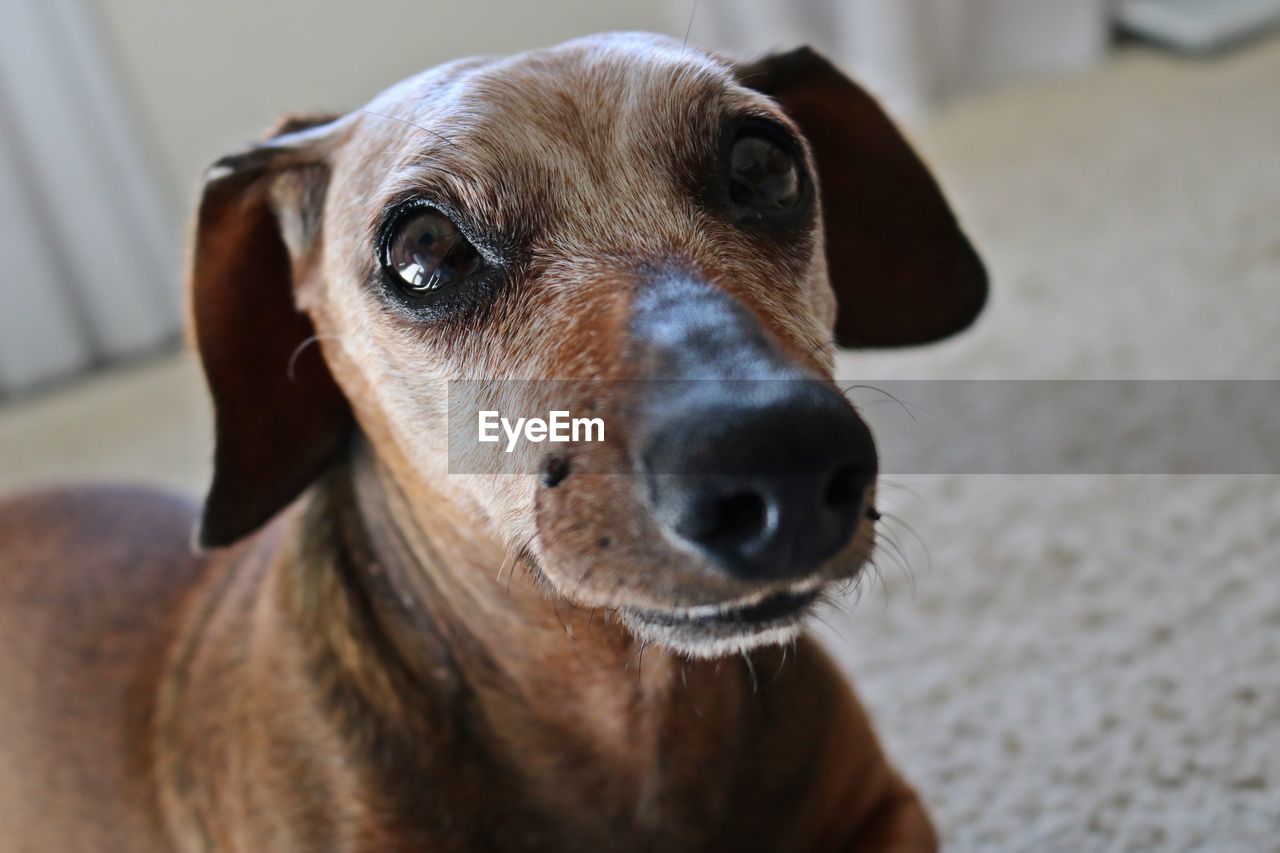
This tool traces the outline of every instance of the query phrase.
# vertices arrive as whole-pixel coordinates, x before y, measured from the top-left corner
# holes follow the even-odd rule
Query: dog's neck
[[[615,802],[658,820],[681,794],[671,775],[659,771],[672,729],[721,728],[713,737],[691,740],[706,747],[720,744],[743,691],[742,662],[723,667],[683,661],[659,648],[645,648],[606,614],[589,613],[553,599],[496,544],[466,536],[467,526],[432,494],[408,491],[374,455],[361,449],[315,491],[286,547],[289,553],[281,597],[301,635],[312,637],[313,670],[333,673],[333,692],[360,697],[342,704],[342,713],[360,717],[339,721],[339,728],[361,731],[380,728],[402,760],[411,760],[419,743],[454,751],[472,743],[481,754],[466,756],[475,765],[504,767],[531,785],[557,767],[559,788],[544,790],[549,813],[574,813],[560,802],[610,789]],[[399,763],[387,769],[394,775],[430,774],[430,767],[408,768]]]
[[[663,685],[665,674],[678,671],[680,661],[659,648],[645,648],[607,613],[589,612],[565,603],[540,584],[538,571],[526,554],[514,553],[480,531],[474,520],[420,482],[400,478],[365,445],[361,445],[319,491],[301,524],[312,531],[328,527],[340,570],[368,597],[370,623],[390,640],[401,660],[422,679],[443,664],[442,656],[465,673],[484,672],[507,689],[530,694],[557,693],[557,680],[570,684],[579,692],[592,682],[607,681],[611,692],[628,692]],[[306,533],[301,541],[326,541]]]

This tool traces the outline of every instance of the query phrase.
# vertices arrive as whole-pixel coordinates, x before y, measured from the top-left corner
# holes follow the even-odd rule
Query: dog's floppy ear
[[[969,326],[986,301],[987,281],[983,264],[962,231],[934,179],[874,99],[813,50],[804,48],[737,66],[738,77],[742,84],[773,97],[803,130],[816,161],[823,210],[828,271],[839,304],[835,333],[841,346],[896,346],[922,343],[942,338]]]
[[[256,529],[293,500],[344,447],[353,420],[347,403],[327,368],[318,346],[306,344],[314,333],[310,320],[294,305],[294,278],[317,251],[323,203],[328,176],[325,151],[335,131],[328,118],[286,119],[271,137],[241,153],[222,158],[208,171],[198,209],[189,284],[194,338],[214,404],[216,442],[213,481],[205,503],[196,542],[203,548],[227,545]]]

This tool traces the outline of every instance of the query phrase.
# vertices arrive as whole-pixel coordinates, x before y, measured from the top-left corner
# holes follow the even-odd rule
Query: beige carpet
[[[846,613],[825,615],[832,640],[876,717],[892,752],[922,789],[952,850],[1250,850],[1280,850],[1280,478],[1276,477],[971,476],[898,478],[919,495],[890,489],[884,501],[928,543],[929,556],[900,525],[887,525],[905,548],[915,585],[888,552],[879,561],[885,580]],[[1217,61],[1191,62],[1131,52],[1101,73],[963,105],[920,136],[993,268],[995,289],[989,313],[972,333],[946,345],[909,354],[848,356],[841,362],[844,377],[1159,378],[1280,378],[1280,40]]]
[[[887,488],[883,503],[920,533],[930,556],[895,523],[915,584],[886,551],[879,562],[884,579],[845,612],[824,614],[821,627],[853,674],[891,750],[925,794],[952,850],[1280,850],[1280,477],[970,477],[897,477],[914,491]],[[990,312],[972,334],[922,352],[845,357],[842,377],[1193,378],[1280,377],[1280,40],[1216,61],[1181,62],[1146,52],[1129,52],[1100,73],[964,104],[918,134],[993,268],[996,287]],[[189,361],[170,359],[0,412],[0,488],[68,475],[136,478],[199,489],[206,469],[208,432],[199,386]]]

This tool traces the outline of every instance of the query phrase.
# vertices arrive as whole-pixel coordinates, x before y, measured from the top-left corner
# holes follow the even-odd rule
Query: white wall
[[[687,17],[672,24],[672,10],[661,2],[634,0],[365,0],[358,2],[317,2],[313,0],[96,0],[92,4],[112,42],[125,80],[155,144],[171,194],[185,212],[203,169],[216,158],[255,137],[279,115],[287,112],[345,110],[357,107],[386,86],[410,74],[452,58],[482,53],[501,54],[549,44],[592,32],[625,29],[683,33]]]
[[[1096,65],[1103,57],[1109,35],[1109,0],[787,0],[708,0],[700,5],[693,40],[745,56],[807,43],[824,53],[878,97],[900,119],[919,119],[949,100],[989,88],[1074,72]],[[681,0],[668,0],[674,11]]]
[[[0,266],[0,394],[30,388],[95,364],[142,354],[174,338],[179,328],[178,233],[172,211],[158,192],[150,158],[145,155],[125,97],[116,83],[98,31],[86,18],[80,0],[3,0],[0,16]]]

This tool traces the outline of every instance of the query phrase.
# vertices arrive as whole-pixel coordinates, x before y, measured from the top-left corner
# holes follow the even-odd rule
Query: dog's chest
[[[632,723],[624,741],[602,743],[580,731],[566,731],[563,722],[530,722],[506,730],[487,719],[473,731],[449,733],[447,754],[434,778],[422,780],[420,790],[433,792],[413,804],[415,834],[447,849],[550,850],[672,851],[720,849],[726,845],[769,850],[788,821],[775,818],[792,810],[788,791],[780,790],[768,777],[743,780],[743,739],[755,726],[743,726],[736,709],[705,710],[681,702]]]

